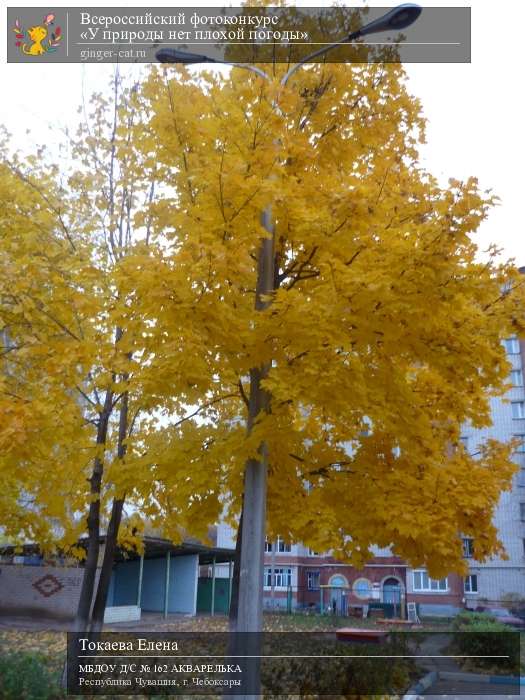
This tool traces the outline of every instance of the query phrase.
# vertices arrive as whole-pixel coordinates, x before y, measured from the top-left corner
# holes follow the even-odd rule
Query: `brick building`
[[[388,603],[398,606],[401,614],[409,601],[418,603],[422,614],[452,615],[463,606],[463,578],[453,574],[440,581],[429,579],[425,571],[411,569],[407,563],[387,550],[376,549],[376,556],[361,570],[338,561],[329,555],[317,554],[301,544],[287,544],[279,538],[276,542],[266,543],[264,586],[264,606],[271,609],[299,609],[326,610],[335,607],[338,612],[345,612],[349,606],[364,606],[373,602]],[[217,527],[217,547],[234,547],[236,533],[224,523]],[[217,576],[226,576],[227,572],[218,567]]]

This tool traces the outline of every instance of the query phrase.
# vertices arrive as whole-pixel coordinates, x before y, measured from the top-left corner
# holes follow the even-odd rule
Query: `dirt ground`
[[[228,631],[228,618],[224,615],[218,615],[200,614],[196,616],[177,614],[170,614],[166,619],[161,613],[151,613],[143,612],[139,622],[113,623],[104,626],[104,631],[135,631],[139,632],[178,631]],[[264,628],[268,631],[330,631],[342,626],[348,626],[347,618],[343,618],[336,616],[328,616],[297,614],[264,614]],[[22,631],[65,632],[72,630],[72,621],[53,619],[13,616],[2,615],[0,619],[0,630]],[[365,620],[352,620],[352,627],[378,627],[376,623]]]

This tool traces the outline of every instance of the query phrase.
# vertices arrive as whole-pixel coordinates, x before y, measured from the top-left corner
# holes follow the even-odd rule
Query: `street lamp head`
[[[156,59],[161,63],[175,63],[186,64],[209,63],[216,63],[215,59],[209,57],[204,55],[200,55],[169,48],[163,48],[156,52]]]
[[[383,16],[371,22],[347,37],[351,40],[363,36],[390,30],[402,30],[414,23],[418,18],[421,13],[422,9],[418,4],[407,3],[399,6],[393,9]]]

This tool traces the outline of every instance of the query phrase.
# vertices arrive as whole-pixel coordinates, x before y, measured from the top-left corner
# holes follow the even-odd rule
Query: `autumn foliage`
[[[0,319],[3,341],[0,351],[0,523],[7,538],[72,548],[83,531],[90,502],[98,498],[104,520],[115,497],[134,505],[124,540],[144,518],[176,539],[184,531],[199,535],[227,509],[232,518],[240,512],[244,465],[264,441],[269,447],[268,531],[362,566],[374,545],[390,546],[394,553],[438,576],[463,567],[461,536],[474,537],[477,560],[502,551],[491,519],[502,490],[510,487],[512,446],[488,442],[479,456],[468,455],[459,442],[462,424],[489,425],[489,397],[502,393],[509,369],[501,339],[524,330],[524,296],[516,268],[497,261],[495,251],[479,257],[474,233],[494,202],[490,194],[480,191],[474,178],[443,187],[419,163],[418,146],[424,138],[424,121],[400,65],[309,65],[281,89],[278,66],[271,84],[237,68],[225,75],[153,67],[143,83],[128,90],[115,111],[109,96],[95,96],[90,128],[80,129],[67,164],[43,170],[36,158],[22,163],[5,150],[0,173]],[[274,294],[266,311],[253,313],[257,251],[263,231],[259,213],[271,205],[275,226]],[[268,363],[272,366],[264,385],[271,394],[271,413],[260,416],[249,437],[245,429],[249,371]],[[118,409],[125,395],[129,404],[125,454],[119,453]],[[100,493],[94,496],[89,483],[96,458],[102,465]],[[96,442],[105,406],[111,406],[105,443]]]

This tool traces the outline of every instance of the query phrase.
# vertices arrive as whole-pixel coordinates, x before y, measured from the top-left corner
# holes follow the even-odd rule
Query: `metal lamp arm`
[[[347,38],[323,47],[313,52],[305,57],[289,69],[282,79],[280,85],[284,87],[292,75],[300,68],[308,62],[315,58],[328,52],[333,49],[345,44],[353,41],[360,36],[360,31],[350,34]]]
[[[224,65],[229,65],[233,67],[243,68],[256,74],[270,83],[270,78],[266,72],[259,68],[250,64],[243,63],[227,62],[220,62]]]

